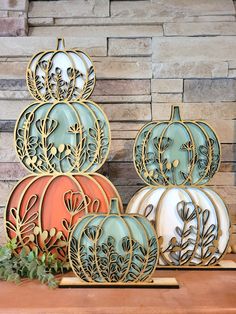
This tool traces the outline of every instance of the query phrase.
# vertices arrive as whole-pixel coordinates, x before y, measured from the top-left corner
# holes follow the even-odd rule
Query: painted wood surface
[[[210,123],[215,130],[222,144],[222,162],[219,171],[210,183],[224,198],[229,208],[233,225],[232,243],[236,244],[236,188],[235,184],[236,152],[235,120],[236,116],[236,43],[235,0],[210,1],[168,0],[164,1],[156,0],[135,1],[101,0],[81,1],[78,7],[74,1],[52,1],[2,0],[0,6],[0,168],[0,222],[2,226],[2,213],[9,193],[19,179],[27,174],[17,158],[13,144],[13,132],[15,121],[24,108],[31,103],[32,99],[26,88],[25,77],[26,66],[31,55],[42,49],[54,48],[56,37],[64,36],[68,47],[78,47],[90,54],[94,61],[98,78],[92,99],[102,107],[111,122],[112,142],[108,160],[100,171],[112,180],[120,192],[125,204],[143,184],[136,173],[132,161],[132,146],[138,130],[146,123],[152,120],[168,120],[172,104],[180,105],[182,116],[187,119],[203,119]],[[1,243],[3,240],[3,232],[1,232]]]

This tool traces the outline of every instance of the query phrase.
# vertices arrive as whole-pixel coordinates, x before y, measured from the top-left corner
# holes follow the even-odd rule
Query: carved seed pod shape
[[[26,75],[27,86],[31,95],[37,100],[42,101],[64,100],[71,101],[69,100],[87,99],[91,94],[95,85],[95,73],[93,64],[88,55],[82,51],[75,48],[73,49],[65,49],[64,39],[58,39],[57,47],[56,50],[49,50],[40,52],[33,56],[28,65]]]
[[[93,172],[99,169],[105,161],[109,151],[110,139],[110,134],[109,123],[105,114],[100,107],[90,100],[85,100],[78,102],[59,102],[33,103],[23,112],[16,124],[15,133],[16,151],[21,161],[31,172],[38,173],[66,173]]]
[[[145,215],[155,226],[159,241],[160,251],[159,265],[182,267],[183,266],[211,266],[216,264],[223,258],[226,253],[229,242],[231,225],[228,211],[226,206],[218,194],[209,188],[205,188],[187,187],[183,188],[145,187],[137,192],[130,201],[127,207],[127,213],[136,213]]]
[[[133,151],[134,157],[134,164],[137,172],[143,181],[151,186],[182,185],[201,185],[205,184],[212,178],[219,168],[221,151],[220,144],[215,133],[207,123],[202,121],[185,121],[181,119],[178,106],[174,106],[172,109],[171,119],[168,121],[155,121],[146,125],[141,129],[136,138]]]
[[[120,213],[118,205],[117,199],[111,199],[111,208],[109,214],[91,214],[80,219],[74,229],[71,235],[69,247],[69,257],[71,266],[74,272],[82,281],[103,283],[110,282],[121,282],[125,283],[132,282],[137,282],[149,280],[155,268],[158,257],[158,245],[154,229],[145,217],[140,215],[135,214],[129,215]]]
[[[41,176],[31,175],[23,179],[16,185],[9,198],[5,211],[5,229],[7,238],[10,239],[16,238],[17,248],[16,250],[18,254],[23,247],[30,249],[38,248],[39,253],[48,252],[56,254],[59,259],[66,262],[68,258],[68,243],[70,234],[79,217],[94,212],[106,213],[109,209],[110,201],[113,197],[119,198],[119,207],[122,211],[122,203],[117,191],[110,181],[100,174],[86,174],[68,175],[43,175]]]

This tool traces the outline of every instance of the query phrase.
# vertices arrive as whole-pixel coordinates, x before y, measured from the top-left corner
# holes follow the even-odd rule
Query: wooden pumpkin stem
[[[120,214],[118,199],[117,198],[112,198],[110,203],[110,207],[109,214],[121,215]]]
[[[171,111],[171,121],[181,121],[180,111],[179,106],[172,106]]]
[[[57,50],[64,50],[65,48],[65,42],[63,38],[58,38],[57,41]]]

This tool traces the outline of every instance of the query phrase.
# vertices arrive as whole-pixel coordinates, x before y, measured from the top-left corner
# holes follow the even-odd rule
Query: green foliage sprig
[[[59,285],[55,276],[56,274],[64,272],[67,267],[52,254],[47,254],[45,253],[39,257],[37,249],[32,250],[29,253],[23,248],[18,255],[13,254],[16,247],[16,239],[12,239],[12,240],[0,248],[0,280],[4,280],[11,281],[16,283],[20,283],[21,278],[38,279],[42,283],[46,284],[50,287],[55,288]]]

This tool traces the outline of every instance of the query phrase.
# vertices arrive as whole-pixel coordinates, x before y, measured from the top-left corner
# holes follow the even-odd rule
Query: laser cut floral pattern
[[[109,150],[110,132],[104,113],[92,102],[86,103],[82,103],[69,104],[63,103],[53,104],[53,110],[49,104],[43,104],[39,107],[34,104],[23,113],[16,127],[16,147],[19,158],[30,171],[37,173],[61,173],[70,172],[75,173],[93,171],[99,169],[106,159]],[[88,118],[84,117],[84,121],[78,120],[75,115],[75,111],[79,114],[85,111],[88,115]],[[63,108],[70,114],[67,122],[61,114]],[[37,116],[45,114],[45,108],[47,117],[38,119]],[[65,130],[64,123],[68,124]],[[51,113],[55,118],[50,117]],[[70,124],[72,120],[75,122]]]
[[[63,39],[58,39],[57,48],[56,50],[50,50],[37,53],[31,60],[28,66],[26,77],[28,88],[31,94],[36,100],[45,102],[46,101],[63,100],[72,101],[80,99],[87,99],[91,94],[94,88],[95,82],[95,76],[94,67],[88,56],[83,52],[77,49],[66,49],[65,44]]]
[[[172,108],[172,115],[170,121],[156,122],[152,122],[144,126],[137,136],[134,147],[134,163],[137,171],[141,178],[148,184],[154,186],[163,185],[161,186],[176,185],[201,185],[207,183],[214,175],[218,169],[220,160],[220,145],[214,131],[205,122],[199,121],[185,121],[181,120],[178,107]]]
[[[123,283],[145,281],[149,279],[155,268],[158,256],[158,245],[155,233],[148,221],[142,216],[120,214],[118,209],[115,204],[116,200],[112,199],[112,207],[109,214],[101,215],[90,215],[81,219],[73,231],[69,250],[70,254],[71,267],[80,279],[87,282],[125,282]],[[139,230],[139,234],[132,229]]]

